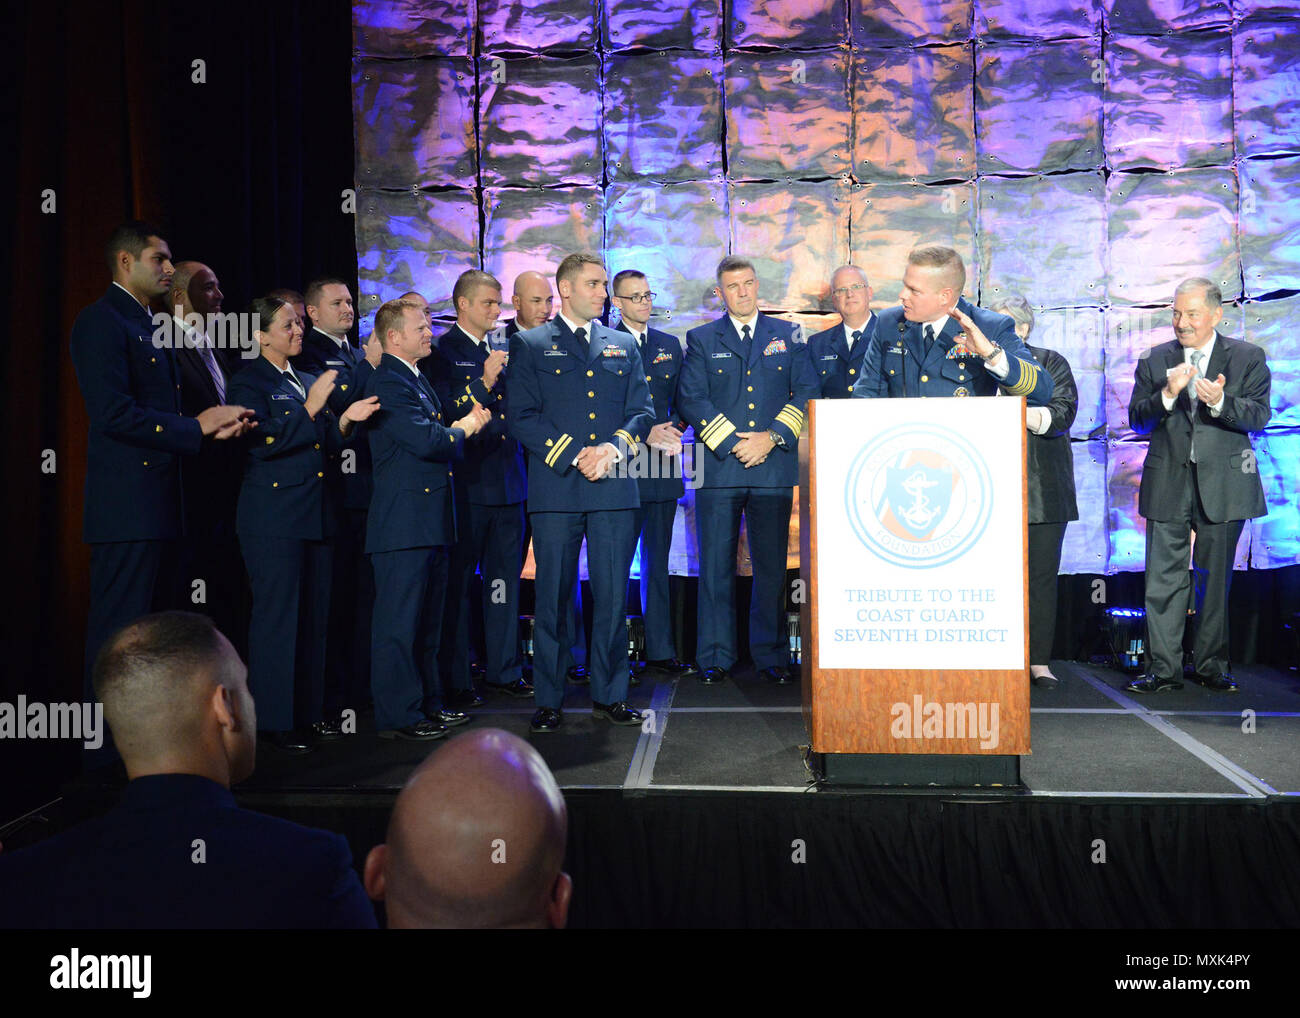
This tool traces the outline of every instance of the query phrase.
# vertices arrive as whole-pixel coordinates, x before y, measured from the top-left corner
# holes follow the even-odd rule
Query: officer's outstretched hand
[[[468,414],[453,423],[452,427],[461,429],[467,438],[474,435],[490,422],[492,415],[488,409],[476,404]]]
[[[950,313],[961,325],[964,333],[957,339],[959,343],[981,357],[985,357],[993,353],[994,347],[970,317],[955,306]]]

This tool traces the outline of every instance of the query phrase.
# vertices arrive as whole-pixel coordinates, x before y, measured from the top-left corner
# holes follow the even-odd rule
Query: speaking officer
[[[1207,688],[1224,692],[1237,692],[1229,660],[1228,599],[1234,554],[1245,519],[1265,515],[1267,505],[1248,433],[1263,431],[1270,418],[1271,375],[1262,348],[1215,331],[1223,316],[1221,290],[1207,278],[1192,278],[1176,287],[1173,311],[1174,340],[1154,347],[1139,359],[1128,413],[1134,433],[1150,436],[1139,492],[1139,512],[1146,520],[1146,557],[1147,673],[1127,686],[1130,691],[1148,693],[1181,687],[1182,645],[1189,601],[1189,544],[1192,531],[1197,536],[1191,552],[1198,623],[1194,646],[1192,677]]]
[[[85,695],[92,703],[91,670],[100,646],[116,629],[157,608],[172,608],[180,595],[174,575],[182,529],[181,456],[199,453],[205,437],[222,440],[239,436],[246,428],[244,407],[215,404],[183,417],[179,375],[166,330],[156,345],[149,302],[169,293],[174,270],[168,245],[151,226],[135,220],[115,229],[105,249],[112,279],[105,296],[82,311],[71,329],[70,352],[89,420],[83,537],[91,545],[90,604],[86,638]]]
[[[698,663],[704,683],[720,682],[737,659],[734,579],[740,517],[745,515],[753,572],[750,618],[750,649],[759,674],[782,685],[792,681],[784,622],[786,561],[793,488],[797,481],[797,446],[807,400],[818,395],[817,379],[805,345],[794,343],[794,326],[758,313],[758,283],[751,262],[729,255],[718,264],[716,291],[727,307],[727,315],[690,331],[679,386],[679,406],[711,456],[696,464],[701,485],[696,494],[696,516],[699,539]]]
[[[809,355],[818,374],[821,398],[849,398],[860,373],[861,365],[875,331],[876,319],[869,308],[873,293],[864,271],[859,267],[845,265],[836,270],[831,279],[832,304],[843,320],[840,324],[811,336],[808,342]]]
[[[491,413],[478,405],[448,428],[442,424],[443,409],[432,386],[417,368],[417,362],[431,352],[432,331],[418,302],[400,299],[383,304],[376,315],[374,330],[385,350],[366,391],[378,397],[383,408],[368,428],[373,464],[374,493],[368,515],[366,546],[374,570],[376,590],[373,612],[371,680],[376,724],[381,738],[423,741],[444,737],[449,726],[467,723],[469,716],[437,704],[443,693],[437,664],[447,583],[448,549],[457,538],[450,462],[461,457],[466,439],[487,424]]]
[[[1000,389],[1010,396],[1025,396],[1030,406],[1047,406],[1053,391],[1052,376],[1042,369],[1017,335],[1011,318],[975,307],[960,297],[967,277],[962,259],[954,249],[935,245],[917,247],[909,253],[898,307],[889,308],[879,315],[874,338],[867,352],[852,395],[856,398],[993,396]]]
[[[534,678],[537,707],[530,730],[545,733],[560,728],[564,684],[561,662],[561,624],[576,577],[580,547],[585,533],[593,601],[591,668],[592,713],[621,725],[640,725],[641,715],[626,704],[628,681],[624,613],[628,576],[636,540],[637,486],[626,466],[651,427],[650,395],[635,342],[628,335],[606,328],[595,320],[604,308],[607,275],[598,258],[574,253],[561,261],[555,278],[562,305],[557,320],[511,337],[507,412],[510,431],[527,450],[529,461],[528,509],[534,534],[536,608]]]
[[[229,393],[256,412],[259,425],[249,444],[235,522],[254,594],[249,634],[249,681],[258,699],[260,720],[272,745],[292,753],[310,752],[313,738],[331,738],[339,733],[324,720],[324,675],[333,550],[330,543],[337,530],[336,495],[327,476],[355,422],[366,420],[376,409],[375,399],[353,402],[337,417],[327,405],[337,377],[331,369],[318,377],[294,372],[289,359],[301,350],[302,328],[292,305],[278,298],[257,298],[248,309],[262,326],[253,332],[262,354],[232,378]]]
[[[678,380],[683,359],[682,345],[674,336],[649,326],[655,294],[649,290],[647,277],[636,269],[617,272],[612,283],[613,301],[623,316],[617,328],[632,335],[637,344],[651,396],[654,424],[629,468],[637,478],[640,506],[637,519],[641,548],[639,588],[645,628],[647,667],[673,676],[690,671],[690,666],[677,660],[670,608],[668,564],[678,500],[685,494],[681,466],[683,423],[676,404]]]
[[[527,487],[521,447],[505,430],[505,350],[489,350],[486,335],[495,327],[501,303],[501,285],[491,274],[470,269],[459,276],[451,293],[458,320],[440,339],[419,367],[429,378],[443,406],[458,414],[480,405],[492,411],[492,421],[465,443],[464,458],[454,468],[457,491],[457,540],[451,552],[448,600],[445,617],[451,628],[444,630],[443,659],[447,664],[451,706],[458,708],[483,702],[473,689],[468,656],[471,579],[477,566],[481,575],[486,684],[496,691],[522,697],[532,696],[532,685],[523,680],[518,634],[519,593]]]

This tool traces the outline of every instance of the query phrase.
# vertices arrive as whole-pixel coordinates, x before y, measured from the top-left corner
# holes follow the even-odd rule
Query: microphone
[[[903,341],[907,326],[906,319],[901,319],[898,325],[900,356],[900,374],[903,392],[903,398],[907,398],[906,371],[905,361],[906,351]]]

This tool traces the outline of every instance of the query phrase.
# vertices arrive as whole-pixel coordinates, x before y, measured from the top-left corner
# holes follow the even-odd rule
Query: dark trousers
[[[414,725],[424,719],[424,709],[437,710],[443,699],[438,663],[449,565],[448,548],[439,546],[372,553],[376,589],[371,636],[371,684],[377,729],[386,730]]]
[[[589,579],[592,593],[592,616],[590,667],[591,695],[594,702],[610,704],[626,700],[629,676],[625,610],[628,576],[636,542],[636,509],[579,513],[539,512],[530,514],[534,537],[536,610],[534,633],[534,687],[537,707],[561,708],[564,691],[564,619],[569,611],[583,536],[587,538]]]
[[[370,665],[370,632],[374,590],[373,574],[368,556],[364,552],[366,514],[364,510],[348,509],[343,513],[340,529],[334,541],[333,588],[330,605],[324,702],[325,716],[335,718],[346,708],[360,706],[368,693]]]
[[[643,502],[637,513],[637,523],[640,536],[640,593],[645,632],[645,655],[647,660],[664,660],[677,656],[671,619],[668,564],[677,505],[675,500]]]
[[[737,659],[735,578],[740,519],[744,514],[753,571],[753,585],[750,609],[750,651],[757,669],[788,665],[789,661],[789,640],[785,624],[787,547],[793,496],[790,488],[698,488],[696,495],[696,519],[699,541],[698,660],[699,668],[730,668]]]
[[[1046,665],[1050,658],[1054,640],[1057,609],[1058,577],[1062,544],[1067,524],[1063,522],[1029,524],[1027,553],[1028,563],[1029,635],[1029,659],[1031,664]]]
[[[232,530],[225,532],[224,528],[196,532],[183,541],[181,581],[182,608],[207,614],[243,657],[247,654],[246,610],[243,562],[237,537]],[[204,600],[195,602],[194,580],[203,580]]]
[[[313,724],[323,719],[325,661],[333,559],[332,542],[243,535],[239,538],[254,593],[249,631],[249,685],[255,699],[259,730],[282,731]]]
[[[1189,467],[1178,518],[1168,521],[1146,521],[1146,571],[1147,671],[1163,678],[1178,678],[1182,673],[1182,643],[1193,584],[1198,620],[1193,656],[1196,672],[1207,677],[1230,671],[1228,647],[1228,598],[1235,552],[1244,521],[1210,522],[1205,516],[1193,479],[1194,465]],[[1196,534],[1190,576],[1187,568],[1192,531]]]
[[[92,674],[94,661],[101,647],[113,633],[128,623],[151,612],[182,607],[179,588],[178,551],[180,542],[159,540],[91,544],[90,597],[85,652],[84,695],[87,702],[93,702]]]

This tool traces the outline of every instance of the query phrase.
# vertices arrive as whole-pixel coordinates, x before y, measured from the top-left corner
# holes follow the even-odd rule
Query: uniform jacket
[[[203,439],[198,421],[181,415],[180,384],[173,353],[164,340],[155,346],[153,317],[122,287],[111,283],[105,296],[80,312],[70,336],[71,356],[89,418],[83,535],[87,543],[179,538],[183,533],[180,457],[198,452]]]
[[[364,351],[353,347],[349,341],[341,348],[328,334],[311,326],[304,335],[302,352],[291,360],[294,370],[318,377],[326,370],[336,370],[335,387],[328,399],[328,405],[335,416],[340,418],[350,405],[363,397],[364,379],[369,370]],[[361,425],[353,428],[357,433],[351,445],[354,469],[341,474],[344,505],[350,509],[366,509],[371,489],[369,445],[357,430]]]
[[[1211,381],[1224,374],[1224,405],[1217,419],[1199,399],[1194,408],[1186,390],[1180,393],[1172,411],[1165,411],[1161,391],[1165,386],[1168,369],[1184,363],[1183,347],[1176,339],[1155,347],[1138,360],[1129,411],[1130,425],[1137,434],[1150,436],[1139,491],[1139,513],[1148,520],[1171,521],[1179,510],[1189,465],[1195,428],[1196,483],[1205,514],[1213,523],[1264,516],[1266,509],[1263,489],[1248,433],[1262,431],[1270,419],[1271,375],[1262,349],[1256,345],[1218,334],[1204,374]]]
[[[456,528],[452,483],[452,462],[462,457],[466,439],[462,429],[447,427],[439,400],[427,380],[394,355],[385,353],[366,390],[379,398],[381,409],[370,418],[368,432],[373,464],[374,490],[367,519],[366,552],[371,553],[455,544]]]
[[[306,411],[303,399],[286,377],[266,357],[258,357],[232,378],[227,398],[254,411],[259,425],[242,440],[246,449],[244,473],[236,516],[236,531],[242,535],[313,540],[329,539],[336,532],[340,492],[328,473],[335,472],[343,442],[337,418],[327,405],[312,419]],[[307,392],[316,378],[294,371]]]
[[[1009,367],[1008,375],[1001,380],[986,370],[983,361],[973,353],[967,353],[955,343],[962,330],[958,321],[952,316],[927,352],[922,324],[905,321],[902,306],[886,309],[878,317],[874,339],[864,360],[860,376],[854,387],[853,397],[930,397],[993,396],[1000,389],[1010,396],[1025,396],[1030,406],[1046,406],[1052,397],[1052,376],[1041,368],[1015,333],[1012,318],[972,306],[962,298],[957,306],[973,320],[988,340],[1003,347]]]
[[[648,433],[653,417],[648,386],[636,343],[630,335],[590,322],[587,354],[559,317],[536,328],[516,333],[510,340],[507,420],[509,431],[528,452],[528,511],[581,512],[635,508],[640,505],[636,481],[626,468]],[[613,443],[623,458],[612,472],[597,482],[590,482],[572,464],[583,447]]]
[[[678,389],[678,406],[695,430],[698,482],[701,487],[792,487],[798,483],[797,448],[807,402],[821,392],[806,344],[794,343],[794,326],[760,313],[747,357],[741,340],[727,315],[690,331]],[[746,469],[732,453],[739,432],[773,430],[784,438],[786,446],[774,448],[762,464]],[[704,455],[701,444],[712,454]]]
[[[878,317],[873,314],[867,323],[862,334],[854,343],[850,352],[842,323],[815,334],[808,341],[809,354],[819,380],[821,398],[849,398],[861,371],[862,362],[875,334]]]
[[[506,380],[504,371],[491,391],[482,381],[483,367],[488,355],[486,344],[477,344],[456,324],[436,341],[431,354],[419,362],[419,368],[431,381],[442,405],[453,419],[466,415],[475,404],[488,408],[494,415],[489,425],[467,439],[463,461],[456,464],[456,480],[465,487],[469,503],[492,506],[518,504],[527,498],[527,488],[522,449],[506,428]]]
[[[667,332],[647,327],[646,350],[642,356],[646,380],[650,390],[653,415],[652,425],[671,423],[684,432],[687,425],[677,407],[677,388],[684,355],[679,340]],[[665,457],[661,452],[641,443],[635,462],[639,495],[642,503],[657,501],[676,501],[684,495],[684,484],[681,474],[681,457]],[[635,344],[636,338],[621,320],[616,330],[632,335]]]

